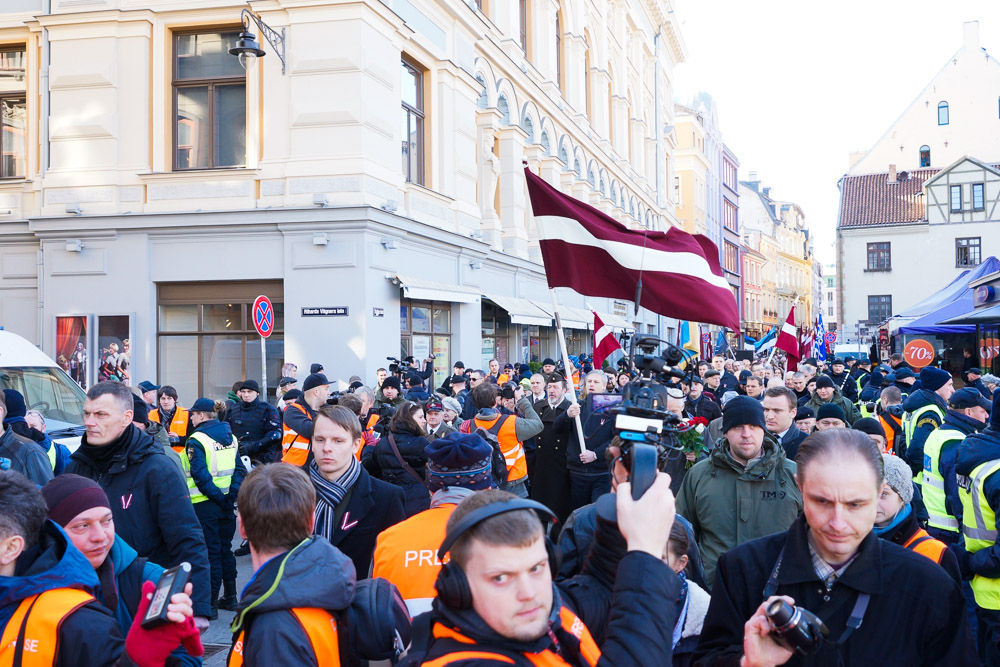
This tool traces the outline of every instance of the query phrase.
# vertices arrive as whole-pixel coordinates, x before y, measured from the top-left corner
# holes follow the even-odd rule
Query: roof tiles
[[[923,221],[925,217],[923,183],[941,170],[935,169],[921,169],[906,173],[906,180],[897,177],[896,184],[888,184],[888,173],[871,174],[843,177],[841,184],[841,205],[838,228],[848,228],[896,224],[910,224]]]

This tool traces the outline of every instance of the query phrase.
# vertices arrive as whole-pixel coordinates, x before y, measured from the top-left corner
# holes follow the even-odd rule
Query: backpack
[[[394,665],[411,642],[411,622],[406,604],[396,586],[385,579],[378,577],[357,582],[353,599],[347,608],[337,612],[338,623],[346,629],[340,636],[341,665],[350,666],[362,665],[362,660],[390,660]]]
[[[490,444],[493,450],[491,465],[491,471],[495,488],[500,488],[508,481],[508,470],[505,457],[499,444],[498,433],[507,418],[512,418],[512,415],[502,415],[488,430],[476,426],[475,432]],[[471,433],[474,425],[474,418],[465,421],[460,425],[459,431],[466,434]]]

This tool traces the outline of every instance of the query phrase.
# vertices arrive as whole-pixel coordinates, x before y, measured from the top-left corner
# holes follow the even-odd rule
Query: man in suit
[[[795,426],[795,419],[797,411],[797,400],[794,392],[783,385],[765,389],[762,400],[767,430],[774,436],[785,451],[786,457],[790,460],[794,460],[800,444],[808,435]]]

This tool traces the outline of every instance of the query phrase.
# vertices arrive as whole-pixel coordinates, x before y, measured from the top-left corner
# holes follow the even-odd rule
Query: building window
[[[880,324],[889,319],[892,315],[892,295],[868,295],[868,321],[873,324]]]
[[[726,241],[724,247],[724,262],[726,271],[736,274],[738,271],[737,267],[739,254],[737,246],[729,241]]]
[[[425,360],[433,353],[437,359],[434,364],[434,386],[439,386],[450,373],[447,359],[451,359],[451,304],[444,302],[419,302],[401,298],[400,315],[400,329],[401,337],[400,358],[412,355],[420,364],[422,369]]]
[[[402,164],[405,181],[424,185],[424,115],[423,92],[423,72],[406,61],[402,61],[402,152]]]
[[[938,125],[949,125],[949,106],[947,102],[943,101],[938,104]]]
[[[526,56],[528,56],[528,46],[529,42],[528,25],[529,21],[528,16],[529,7],[528,6],[528,0],[519,0],[520,14],[520,42],[522,49]]]
[[[876,242],[874,243],[867,243],[867,271],[887,271],[891,270],[891,244],[888,242]]]
[[[25,48],[18,48],[0,50],[0,178],[24,178],[26,174],[26,150],[27,112],[25,88]]]
[[[966,238],[956,238],[955,242],[956,260],[956,268],[964,268],[978,266],[981,262],[981,237],[968,237]]]
[[[238,31],[214,32],[178,33],[174,35],[173,99],[175,124],[174,129],[174,170],[241,167],[246,165],[246,74],[237,60],[228,53],[238,40]]]
[[[734,232],[738,231],[738,207],[726,198],[723,203],[723,223],[726,228]]]
[[[973,210],[977,211],[981,211],[985,209],[984,183],[976,183],[972,185]]]
[[[834,309],[832,305],[828,307],[828,317],[833,317],[834,313]]]
[[[931,159],[930,150],[929,146],[925,145],[920,148],[919,157],[920,155],[920,167],[931,167]]]
[[[961,185],[952,185],[950,188],[950,208],[951,212],[958,212],[962,211],[962,189]]]

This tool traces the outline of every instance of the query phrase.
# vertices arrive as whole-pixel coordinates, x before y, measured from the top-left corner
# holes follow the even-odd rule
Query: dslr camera
[[[829,633],[823,621],[814,614],[803,608],[791,605],[780,599],[776,599],[764,610],[776,641],[787,649],[804,656],[809,655],[817,651]]]
[[[501,388],[501,398],[507,400],[514,399],[516,394],[515,393],[518,387],[515,383],[511,382],[506,382]]]

